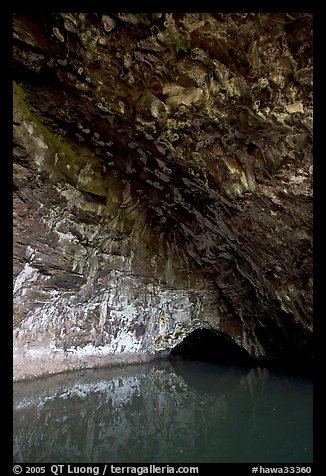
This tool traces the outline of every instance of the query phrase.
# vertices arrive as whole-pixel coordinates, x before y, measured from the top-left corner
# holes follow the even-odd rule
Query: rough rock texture
[[[166,354],[193,330],[206,327],[227,336],[257,360],[309,367],[312,356],[312,19],[310,14],[115,13],[14,14],[14,379],[77,368],[143,360]]]

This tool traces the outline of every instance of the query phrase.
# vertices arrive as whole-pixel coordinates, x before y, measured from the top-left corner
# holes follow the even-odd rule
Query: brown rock
[[[196,328],[214,327],[259,361],[310,367],[312,358],[312,17],[308,14],[185,14],[48,14],[17,14],[14,18],[14,165],[15,378],[82,366],[102,365],[133,355],[146,359],[171,350]],[[28,373],[20,364],[28,361]]]

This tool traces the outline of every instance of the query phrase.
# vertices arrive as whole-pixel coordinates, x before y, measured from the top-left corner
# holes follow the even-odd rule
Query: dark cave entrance
[[[170,351],[169,358],[171,360],[200,360],[218,363],[232,363],[242,365],[249,365],[254,363],[254,359],[243,349],[238,345],[229,337],[215,330],[205,329],[197,329],[192,332],[181,342]]]

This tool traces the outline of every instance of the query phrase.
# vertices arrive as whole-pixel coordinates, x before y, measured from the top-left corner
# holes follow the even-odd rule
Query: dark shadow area
[[[254,367],[258,366],[268,368],[274,371],[290,375],[295,375],[307,378],[312,379],[313,375],[312,367],[312,358],[309,358],[309,354],[302,352],[302,356],[296,347],[289,344],[286,349],[281,349],[277,355],[271,354],[270,360],[265,359],[259,361],[254,358],[246,351],[238,345],[228,336],[214,329],[196,329],[170,351],[168,358],[172,362],[181,360],[200,361],[210,362],[225,365],[235,365],[248,367]],[[295,344],[297,345],[298,339]]]
[[[173,348],[169,355],[169,360],[200,360],[225,364],[236,363],[239,365],[251,365],[255,363],[255,361],[245,350],[240,347],[231,339],[227,336],[217,331],[208,329],[197,329],[191,333],[180,343]]]

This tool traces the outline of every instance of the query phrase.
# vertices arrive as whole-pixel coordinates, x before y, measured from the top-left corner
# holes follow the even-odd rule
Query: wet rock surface
[[[312,310],[312,17],[308,14],[239,14],[161,13],[128,14],[52,13],[48,14],[14,14],[14,355],[14,377],[18,379],[80,367],[148,359],[158,355],[165,355],[195,329],[208,328],[224,333],[257,360],[309,366],[311,362]]]

